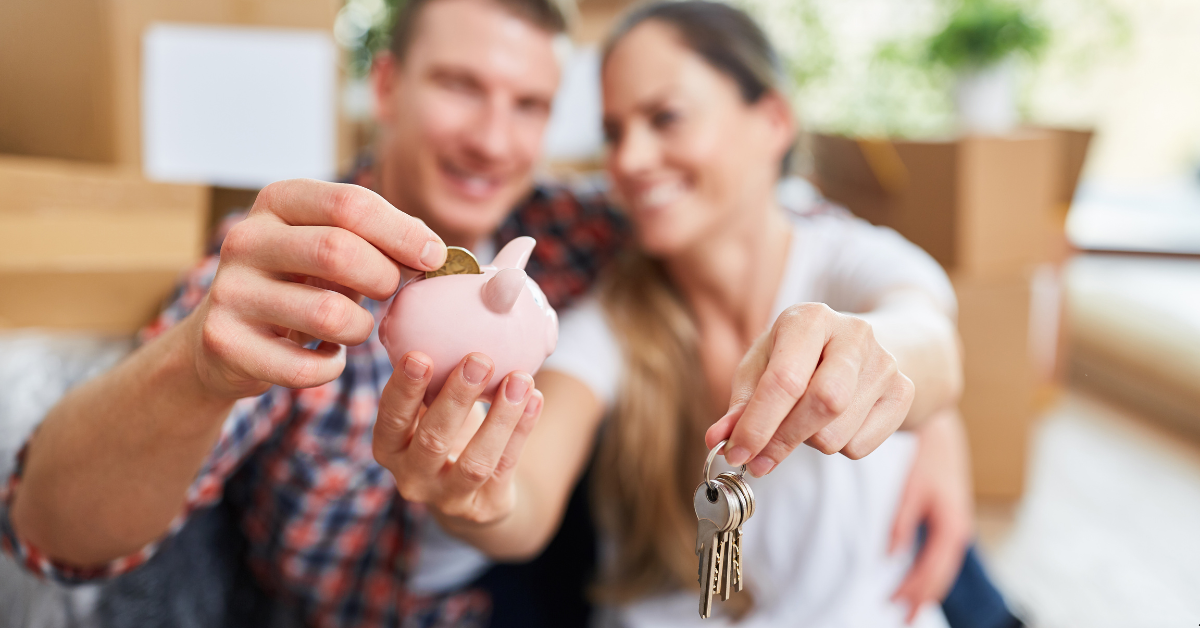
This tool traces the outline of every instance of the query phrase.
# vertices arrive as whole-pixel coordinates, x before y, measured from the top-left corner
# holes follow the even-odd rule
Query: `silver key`
[[[699,611],[701,618],[708,618],[711,614],[714,594],[718,588],[722,573],[723,563],[721,553],[721,536],[732,528],[735,506],[737,498],[729,487],[719,483],[703,482],[697,488],[694,495],[694,510],[698,520],[698,532],[696,550],[699,557],[698,577],[701,588],[701,596]]]
[[[722,601],[728,601],[733,590],[734,582],[734,575],[737,568],[738,559],[736,555],[740,548],[735,546],[734,533],[740,526],[745,516],[747,505],[742,495],[732,483],[718,476],[713,482],[727,487],[735,499],[732,505],[734,510],[729,527],[721,532],[719,536],[719,553],[722,563],[722,567],[720,571],[717,591]]]
[[[733,592],[741,592],[745,586],[742,576],[742,547],[743,525],[754,514],[755,502],[753,492],[743,478],[739,475],[726,472],[718,475],[717,480],[727,482],[741,500],[743,507],[743,516],[731,532],[731,540],[728,552],[726,552],[730,586]]]

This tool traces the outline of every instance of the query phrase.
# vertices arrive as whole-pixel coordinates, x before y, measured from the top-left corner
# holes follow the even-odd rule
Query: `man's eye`
[[[438,82],[441,87],[450,91],[465,93],[473,91],[474,87],[472,82],[463,77],[450,75],[439,77]]]
[[[603,132],[605,142],[610,145],[617,143],[620,139],[620,130],[616,127],[612,125],[604,125]]]
[[[526,99],[518,102],[518,109],[524,113],[542,116],[548,116],[550,112],[550,104],[540,99]]]

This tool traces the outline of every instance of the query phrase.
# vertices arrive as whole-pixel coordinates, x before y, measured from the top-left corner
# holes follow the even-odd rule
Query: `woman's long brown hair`
[[[622,347],[625,368],[614,414],[602,435],[593,490],[601,527],[616,541],[616,557],[597,590],[603,602],[622,603],[663,591],[696,588],[698,560],[694,552],[696,521],[691,502],[705,456],[704,432],[719,416],[706,382],[700,358],[698,333],[691,310],[671,284],[661,263],[638,251],[630,251],[616,264],[601,287],[601,299],[609,322]],[[748,15],[727,5],[699,0],[657,2],[638,8],[623,19],[604,46],[605,62],[615,45],[639,24],[653,19],[676,29],[683,43],[717,70],[735,79],[744,102],[753,103],[769,93],[779,91],[781,75],[778,59],[767,38]],[[723,605],[737,616],[747,610],[753,599],[746,590]]]

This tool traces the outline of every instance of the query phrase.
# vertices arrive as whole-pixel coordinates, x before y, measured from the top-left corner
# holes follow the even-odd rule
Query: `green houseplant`
[[[1044,48],[1048,39],[1048,29],[1024,7],[1004,0],[961,0],[950,15],[946,25],[925,42],[925,53],[929,64],[943,67],[955,73],[954,99],[960,127],[964,132],[1001,134],[1012,130],[1017,123],[1015,72],[1016,57],[1035,58]]]

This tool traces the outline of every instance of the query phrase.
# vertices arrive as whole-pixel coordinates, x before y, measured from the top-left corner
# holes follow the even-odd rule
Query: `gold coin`
[[[470,251],[460,247],[448,246],[446,262],[437,270],[425,272],[425,277],[430,278],[448,275],[471,274],[482,274],[479,263]]]

